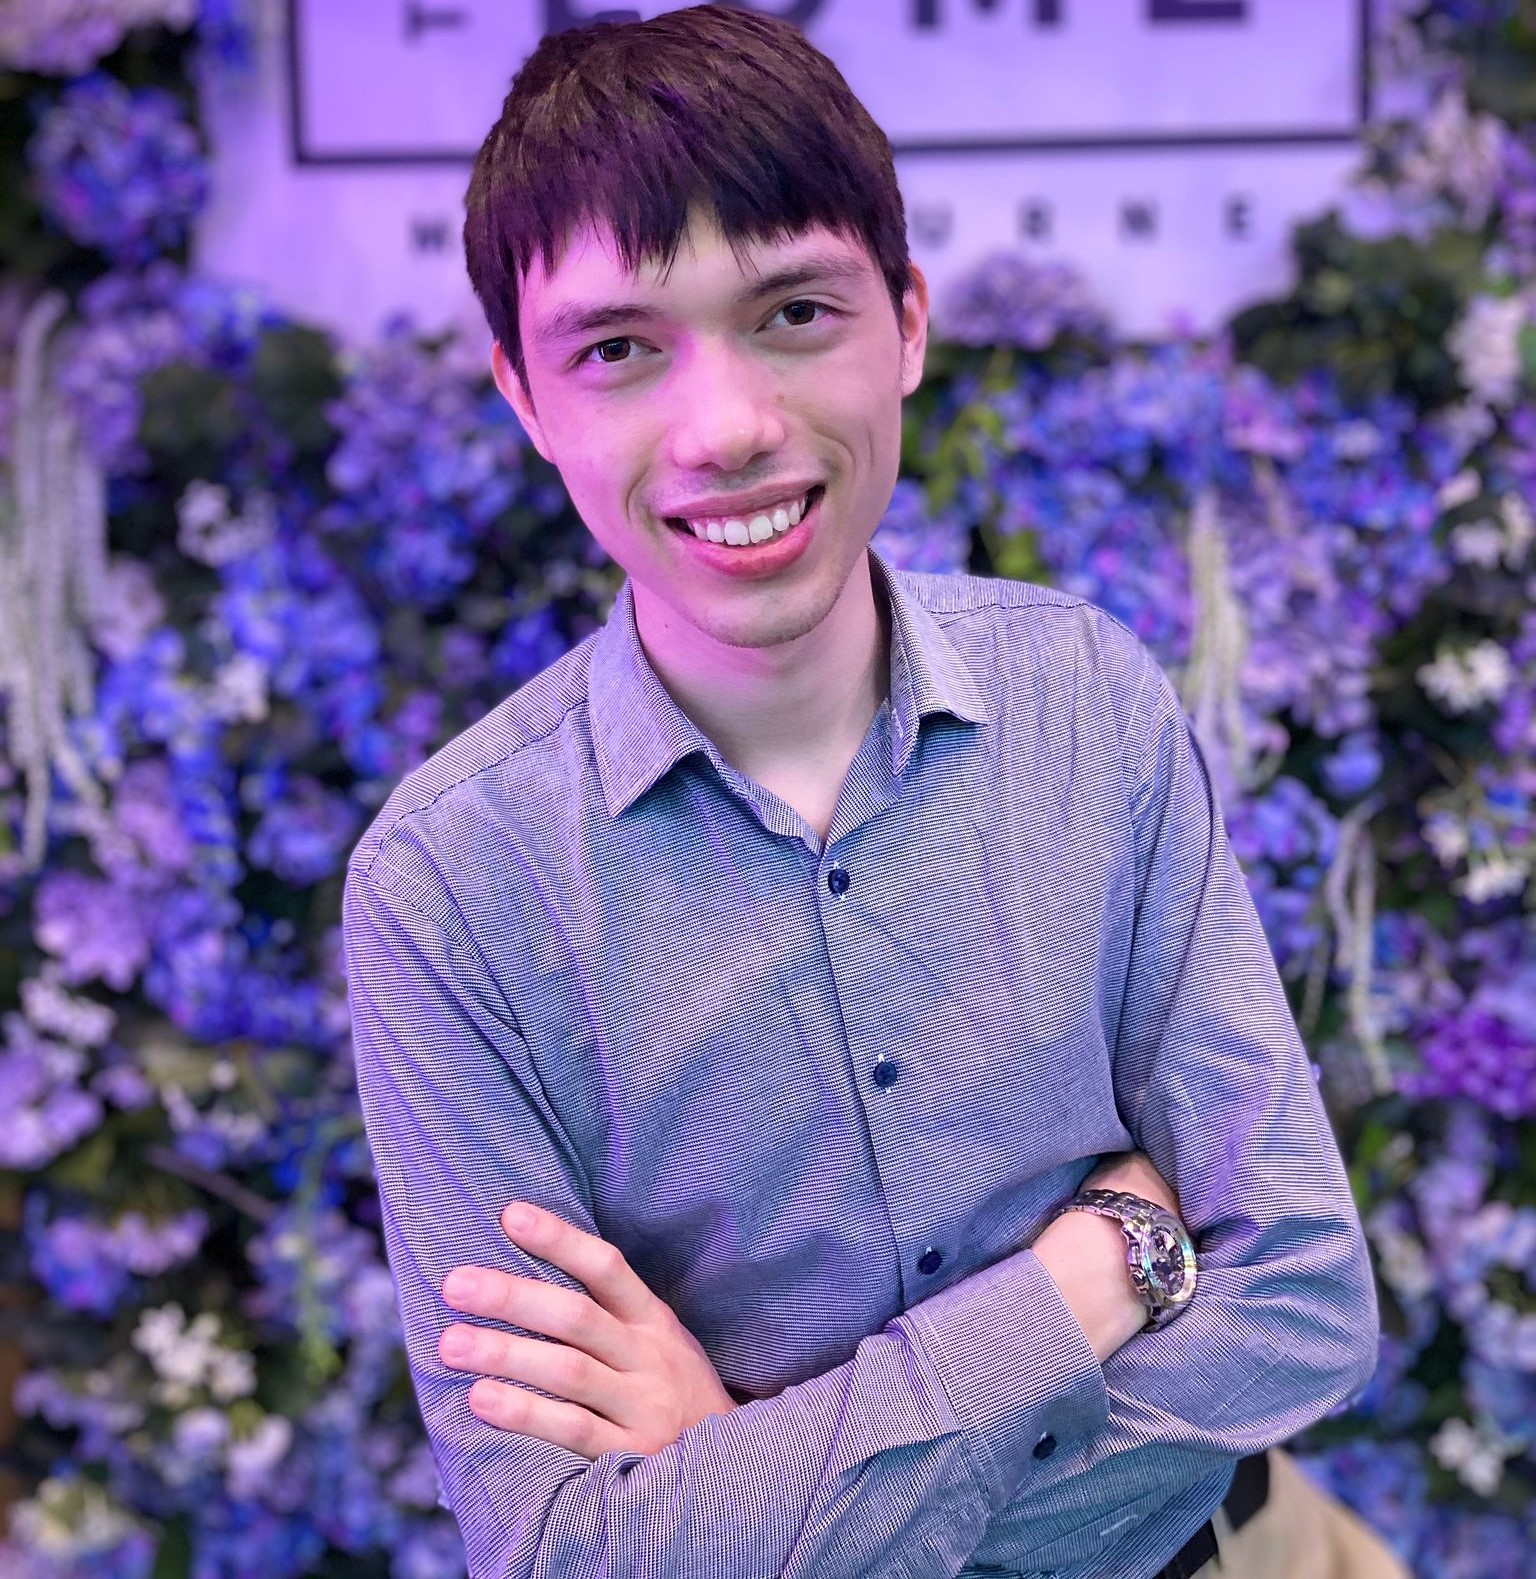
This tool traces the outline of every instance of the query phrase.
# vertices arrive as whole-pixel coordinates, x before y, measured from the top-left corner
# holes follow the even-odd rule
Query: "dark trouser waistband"
[[[1269,1462],[1266,1452],[1239,1459],[1231,1486],[1221,1503],[1234,1531],[1248,1522],[1267,1500],[1269,1491]],[[1208,1520],[1158,1574],[1155,1579],[1190,1579],[1219,1553],[1213,1524]]]

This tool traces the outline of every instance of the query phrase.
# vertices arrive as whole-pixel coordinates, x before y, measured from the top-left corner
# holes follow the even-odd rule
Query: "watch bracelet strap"
[[[1086,1211],[1113,1221],[1125,1232],[1126,1224],[1114,1208],[1118,1206],[1124,1212],[1139,1208],[1166,1211],[1170,1210],[1152,1201],[1129,1192],[1092,1189],[1079,1192],[1060,1207],[1055,1216],[1070,1210]],[[1170,1304],[1148,1309],[1146,1321],[1140,1331],[1144,1332],[1156,1330],[1170,1322],[1182,1307]]]

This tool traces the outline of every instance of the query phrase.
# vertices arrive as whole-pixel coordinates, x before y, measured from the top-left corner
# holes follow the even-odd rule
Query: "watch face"
[[[1151,1270],[1166,1289],[1177,1289],[1184,1282],[1186,1259],[1179,1238],[1166,1226],[1159,1224],[1153,1228],[1151,1239]]]

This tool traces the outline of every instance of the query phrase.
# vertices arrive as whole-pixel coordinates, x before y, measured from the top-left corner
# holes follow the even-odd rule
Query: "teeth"
[[[697,518],[685,522],[694,535],[701,540],[740,546],[763,542],[799,523],[805,514],[806,498],[776,507],[771,513],[760,513],[749,520],[721,518]]]

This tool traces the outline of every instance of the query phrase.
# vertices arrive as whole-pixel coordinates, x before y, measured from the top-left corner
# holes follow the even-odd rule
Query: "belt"
[[[1264,1506],[1269,1494],[1269,1464],[1267,1452],[1243,1457],[1237,1463],[1232,1483],[1221,1504],[1234,1531],[1244,1525]],[[1158,1574],[1155,1579],[1191,1579],[1213,1558],[1218,1557],[1218,1545],[1213,1524],[1208,1520]]]

